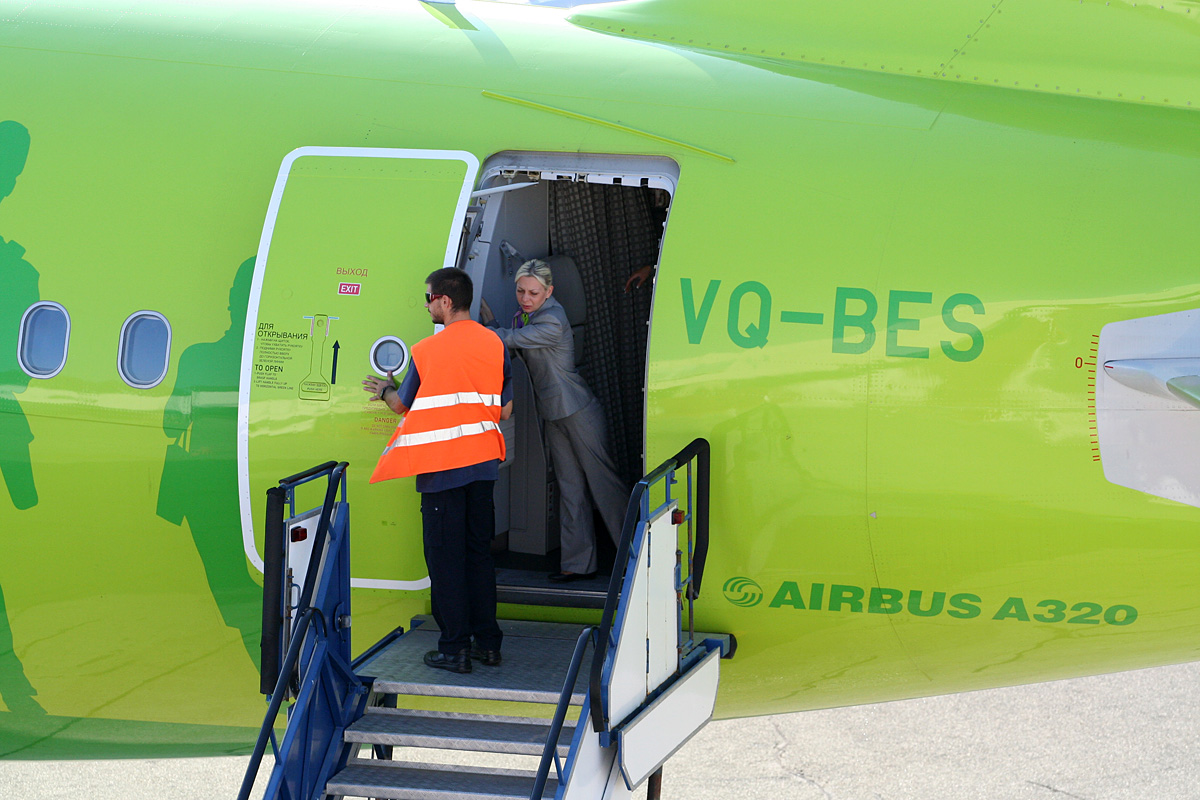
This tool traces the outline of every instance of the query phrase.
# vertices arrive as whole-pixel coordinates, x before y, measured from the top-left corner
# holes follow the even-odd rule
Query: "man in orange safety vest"
[[[487,666],[499,666],[502,633],[496,621],[496,582],[490,548],[495,526],[493,491],[500,463],[505,457],[505,442],[498,423],[512,413],[509,354],[497,335],[469,317],[474,292],[470,277],[462,270],[444,267],[428,275],[424,302],[433,322],[445,328],[411,347],[411,364],[398,390],[390,372],[385,380],[368,375],[362,387],[403,417],[377,465],[370,482],[416,475],[416,490],[421,493],[424,553],[430,577],[432,613],[441,630],[437,651],[427,652],[423,659],[428,666],[460,673],[471,673],[473,657]]]

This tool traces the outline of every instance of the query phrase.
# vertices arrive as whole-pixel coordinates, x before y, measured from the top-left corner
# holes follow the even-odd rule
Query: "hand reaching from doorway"
[[[650,264],[637,270],[631,274],[626,283],[623,292],[628,293],[632,288],[635,289],[641,288],[650,278],[654,268]]]

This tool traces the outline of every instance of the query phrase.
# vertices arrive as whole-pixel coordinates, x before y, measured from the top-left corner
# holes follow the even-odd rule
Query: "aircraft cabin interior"
[[[485,162],[466,217],[458,264],[470,274],[477,290],[472,313],[477,320],[484,301],[500,326],[510,326],[518,310],[513,277],[522,263],[536,257],[552,268],[554,296],[563,306],[573,330],[577,368],[606,413],[610,453],[623,481],[630,487],[644,474],[644,442],[646,363],[655,273],[641,287],[625,292],[627,280],[638,268],[656,267],[678,169],[673,160],[652,158],[502,153]],[[598,514],[594,522],[601,569],[594,578],[563,585],[550,582],[547,574],[559,570],[558,484],[550,458],[543,422],[537,413],[531,381],[519,351],[511,351],[514,414],[502,424],[508,455],[501,467],[495,493],[497,533],[493,543],[500,601],[602,608],[615,549]]]

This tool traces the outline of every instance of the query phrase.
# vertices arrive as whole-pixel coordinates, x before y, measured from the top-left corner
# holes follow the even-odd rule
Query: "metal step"
[[[439,632],[435,626],[426,623],[410,631],[358,667],[358,675],[373,678],[373,690],[380,693],[499,700],[554,704],[558,702],[577,638],[584,626],[522,621],[501,621],[505,636],[502,649],[503,661],[499,667],[485,667],[476,662],[472,674],[459,674],[430,668],[423,663],[424,653],[436,649]],[[588,669],[581,669],[572,691],[571,703],[581,704],[585,695]],[[589,665],[591,648],[589,643],[584,663]]]
[[[497,568],[496,573],[498,602],[504,604],[551,606],[565,608],[576,608],[603,609],[609,586],[609,575],[605,574],[588,579],[567,583],[556,583],[549,580],[545,571],[537,571]]]
[[[470,800],[504,800],[530,797],[535,780],[535,773],[523,770],[512,770],[441,764],[423,764],[407,762],[354,759],[330,780],[326,789],[327,795],[378,798],[388,798],[394,800],[446,800],[450,798],[466,798]],[[543,796],[552,797],[557,790],[553,767]]]
[[[511,637],[522,637],[564,639],[574,642],[585,625],[574,623],[560,623],[530,620],[498,619],[497,623],[505,636],[505,648]],[[432,615],[422,614],[411,617],[410,629],[420,628],[426,630],[441,631]]]
[[[435,711],[423,711],[404,709],[369,708],[364,716],[347,729],[344,741],[356,743],[489,752],[541,756],[550,730],[549,720]],[[568,753],[576,722],[565,722],[557,749],[564,758]]]
[[[571,590],[502,584],[497,583],[497,603],[516,605],[549,606],[561,608],[603,609],[607,596],[607,591],[589,590]]]

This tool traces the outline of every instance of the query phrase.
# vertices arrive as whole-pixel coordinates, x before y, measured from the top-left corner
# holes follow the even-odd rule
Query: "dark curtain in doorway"
[[[634,187],[554,181],[550,183],[550,241],[553,254],[570,256],[576,262],[587,298],[587,323],[580,371],[606,412],[613,458],[622,475],[631,485],[644,474],[643,457],[645,360],[651,301],[650,285],[624,293],[625,284],[632,271],[657,262],[662,223],[655,218],[652,190]]]

